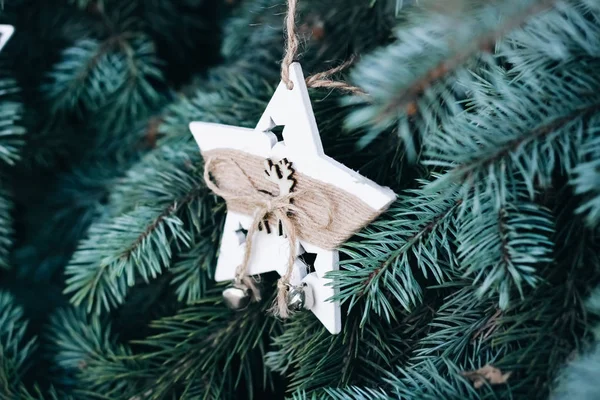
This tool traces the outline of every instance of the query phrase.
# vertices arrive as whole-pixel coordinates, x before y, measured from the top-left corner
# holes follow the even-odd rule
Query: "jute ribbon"
[[[282,224],[284,233],[289,243],[289,251],[286,272],[278,281],[278,294],[272,309],[274,314],[286,319],[290,313],[287,303],[287,296],[296,256],[296,244],[298,239],[296,225],[297,221],[309,220],[326,230],[332,222],[333,217],[332,204],[327,194],[318,188],[308,189],[275,195],[265,192],[255,185],[253,181],[233,158],[224,158],[212,157],[205,160],[204,179],[208,188],[218,195],[230,202],[239,201],[255,209],[253,219],[247,233],[243,262],[237,267],[235,282],[242,283],[251,289],[253,298],[256,302],[261,299],[253,278],[247,275],[248,267],[251,256],[254,236],[260,224],[265,222],[269,217],[273,216]],[[218,186],[210,177],[217,162],[225,163],[230,170],[239,177],[235,180],[238,188],[226,189]],[[316,221],[314,217],[302,207],[294,204],[294,199],[305,196],[311,196],[318,198],[324,209],[328,211],[326,221]],[[296,223],[292,220],[292,216],[296,216]],[[239,186],[242,182],[245,188]]]

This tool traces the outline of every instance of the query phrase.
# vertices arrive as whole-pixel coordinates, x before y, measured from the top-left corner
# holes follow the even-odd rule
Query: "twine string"
[[[333,212],[332,203],[326,193],[317,189],[306,189],[275,196],[262,192],[240,166],[232,159],[226,159],[208,158],[205,163],[204,174],[204,179],[208,188],[227,201],[241,201],[256,206],[253,219],[247,233],[243,259],[236,269],[235,282],[245,284],[252,292],[253,301],[260,301],[260,294],[256,287],[254,279],[247,274],[253,246],[253,239],[260,223],[271,215],[277,218],[282,224],[284,233],[289,243],[289,250],[286,271],[277,283],[278,293],[271,311],[276,315],[286,319],[291,314],[287,304],[287,296],[296,256],[296,244],[298,240],[297,227],[291,217],[297,215],[297,223],[302,224],[302,220],[309,220],[326,230],[333,221]],[[227,163],[237,171],[246,188],[238,190],[226,190],[218,186],[211,178],[212,169],[218,160]],[[307,211],[293,203],[293,199],[307,195],[312,195],[320,198],[320,202],[328,210],[327,221],[316,221]]]
[[[296,59],[300,43],[296,29],[297,4],[299,0],[288,0],[288,11],[285,20],[286,44],[285,53],[281,65],[281,78],[289,90],[293,90],[294,84],[290,78],[289,71],[290,66]],[[352,56],[349,60],[336,67],[330,69],[313,75],[305,79],[307,87],[312,88],[327,88],[340,90],[355,94],[364,95],[368,94],[360,88],[340,80],[333,80],[332,76],[344,70],[350,66],[355,62],[356,57]]]
[[[299,46],[299,39],[296,33],[296,24],[295,20],[297,12],[297,0],[288,0],[288,11],[285,20],[285,31],[287,35],[286,40],[286,47],[284,57],[281,66],[281,78],[289,90],[293,89],[294,85],[289,76],[289,67],[295,60]]]

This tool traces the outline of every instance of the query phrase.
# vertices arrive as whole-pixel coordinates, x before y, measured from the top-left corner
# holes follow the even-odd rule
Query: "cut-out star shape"
[[[244,128],[201,122],[191,122],[190,128],[202,153],[220,149],[237,150],[267,159],[278,160],[286,159],[292,162],[295,170],[307,176],[337,187],[361,199],[374,210],[384,210],[396,197],[390,189],[381,187],[325,155],[301,67],[297,62],[290,65],[290,77],[294,85],[291,90],[282,82],[278,87],[255,129]],[[330,300],[338,292],[326,276],[327,272],[338,269],[339,254],[337,250],[324,249],[299,239],[295,245],[297,257],[290,282],[294,287],[306,282],[313,292],[314,304],[310,309],[330,332],[334,334],[341,332],[341,311],[339,302]],[[254,217],[229,210],[226,219],[215,276],[216,281],[229,281],[235,278],[236,270],[242,261],[245,249],[245,240],[240,240],[241,228],[247,231]],[[256,275],[276,270],[281,275],[285,275],[290,244],[284,236],[257,231],[254,236],[248,271],[249,275]],[[312,252],[314,261],[312,273],[301,256]],[[279,126],[284,126],[281,141],[270,131]]]
[[[248,230],[243,227],[240,222],[238,229],[235,232],[238,239],[239,244],[241,245],[245,243],[247,239],[246,239],[248,231]]]

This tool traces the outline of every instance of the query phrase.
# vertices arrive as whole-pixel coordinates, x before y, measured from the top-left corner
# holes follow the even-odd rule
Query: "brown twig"
[[[488,338],[498,327],[496,323],[497,319],[502,315],[502,310],[498,309],[486,322],[483,326],[474,333],[472,337],[471,342],[475,342],[479,337],[483,337],[484,340]]]

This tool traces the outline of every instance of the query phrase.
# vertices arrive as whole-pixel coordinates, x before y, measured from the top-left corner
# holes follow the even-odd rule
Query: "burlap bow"
[[[254,215],[246,237],[244,256],[242,263],[236,269],[236,283],[242,283],[251,289],[255,301],[260,300],[260,294],[256,287],[254,279],[249,276],[247,272],[252,250],[253,238],[260,224],[267,220],[272,216],[283,225],[283,232],[289,243],[289,252],[286,273],[278,280],[278,294],[272,311],[282,318],[287,318],[290,313],[287,304],[287,295],[291,276],[296,257],[297,224],[302,224],[302,220],[309,220],[323,229],[327,229],[333,220],[333,204],[325,192],[318,189],[304,189],[276,195],[260,190],[236,161],[230,158],[222,158],[212,157],[205,160],[204,179],[208,188],[227,201],[240,201],[251,205],[254,209]],[[230,167],[236,170],[237,182],[243,184],[246,188],[236,185],[236,189],[226,190],[219,187],[211,178],[211,170],[217,162],[229,163]],[[325,221],[315,221],[314,217],[300,206],[295,204],[293,200],[305,196],[315,196],[320,198],[320,202],[328,211]]]

